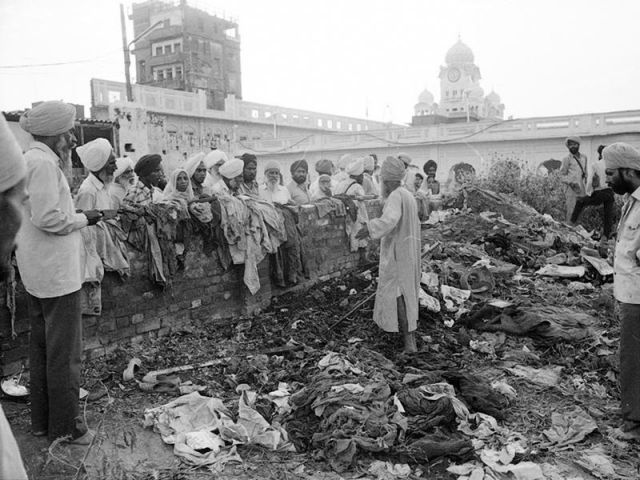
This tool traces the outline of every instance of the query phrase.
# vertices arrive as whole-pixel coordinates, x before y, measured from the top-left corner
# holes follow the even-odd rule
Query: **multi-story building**
[[[205,92],[207,100],[207,108],[223,110],[226,96],[232,94],[242,99],[240,51],[240,39],[238,25],[234,20],[211,14],[185,1],[148,0],[141,3],[133,3],[130,17],[133,21],[135,39],[152,26],[159,24],[136,42],[133,50],[136,60],[136,83],[190,92]]]

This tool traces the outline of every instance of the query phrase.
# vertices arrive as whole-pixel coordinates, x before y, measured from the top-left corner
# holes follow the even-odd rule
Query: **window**
[[[281,113],[281,118],[286,120],[288,118],[286,113]]]
[[[253,109],[252,108],[251,113],[252,118],[259,118],[259,111],[257,109]]]
[[[172,45],[170,44],[164,46],[164,51],[165,55],[167,54],[171,54],[172,52]]]
[[[317,126],[319,127],[323,127],[323,120],[321,119],[317,119]]]
[[[336,121],[336,127],[337,129],[341,129],[342,128],[341,125],[341,121]]]
[[[361,131],[361,126],[358,122],[358,124],[356,124],[356,129],[357,131]]]
[[[266,118],[270,118],[272,116],[271,112],[267,111],[264,112],[264,117]]]
[[[179,52],[181,51],[181,43],[179,42],[175,43],[173,45],[174,52],[178,53]]]
[[[182,67],[183,66],[179,65],[175,67],[175,78],[179,79],[183,79],[183,74]]]
[[[161,46],[156,46],[155,49],[155,55],[153,56],[158,56],[162,55],[163,49],[163,47]]]
[[[173,68],[167,68],[165,72],[165,75],[166,79],[171,80],[173,77]]]
[[[348,125],[348,130],[351,131],[353,130],[353,126],[350,122]]]
[[[333,124],[332,120],[327,120],[327,128],[331,128],[329,129],[333,128]]]

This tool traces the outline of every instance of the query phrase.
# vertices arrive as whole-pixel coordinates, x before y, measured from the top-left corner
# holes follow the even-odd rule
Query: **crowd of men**
[[[379,277],[373,319],[384,331],[401,332],[407,353],[417,350],[413,333],[417,326],[420,270],[420,217],[439,207],[442,191],[436,178],[437,164],[430,159],[423,167],[424,176],[406,153],[387,157],[380,163],[374,154],[360,159],[345,155],[334,163],[324,158],[313,165],[318,177],[309,183],[309,164],[304,160],[294,161],[290,168],[291,180],[285,187],[280,164],[269,160],[264,167],[264,182],[257,182],[258,158],[249,152],[230,160],[221,150],[195,154],[165,180],[160,154],[143,155],[135,164],[128,158],[116,158],[110,142],[100,138],[77,148],[77,153],[89,173],[73,199],[65,174],[71,167],[71,151],[77,146],[74,133],[75,109],[69,104],[47,101],[26,112],[19,121],[22,129],[33,137],[24,155],[0,115],[0,211],[3,228],[0,232],[0,275],[7,276],[14,247],[20,276],[27,292],[31,332],[29,354],[32,434],[87,446],[92,440],[92,432],[83,424],[78,409],[82,339],[80,296],[82,277],[80,261],[82,230],[116,214],[119,209],[165,202],[178,206],[188,215],[190,205],[223,195],[248,196],[283,205],[301,205],[338,195],[363,199],[380,197],[383,206],[381,216],[367,221],[357,234],[358,239],[381,239]],[[602,158],[591,171],[584,156],[579,151],[580,139],[568,138],[566,144],[570,152],[561,169],[568,187],[576,195],[570,219],[575,221],[586,204],[603,203],[607,212],[614,192],[627,195],[616,238],[614,294],[620,305],[621,334],[620,357],[621,362],[622,434],[640,439],[640,256],[640,153],[627,143],[616,143],[598,150]],[[9,426],[0,409],[0,478],[26,478]],[[611,226],[605,226],[605,236],[611,235]]]

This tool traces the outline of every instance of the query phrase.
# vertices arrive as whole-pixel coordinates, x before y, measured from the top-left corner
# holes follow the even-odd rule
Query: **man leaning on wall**
[[[80,295],[82,276],[80,254],[82,240],[79,229],[98,222],[102,215],[93,209],[76,214],[67,180],[64,174],[71,166],[71,152],[77,143],[74,133],[75,109],[72,105],[57,101],[45,102],[26,112],[20,119],[20,126],[34,138],[24,156],[27,166],[27,190],[31,198],[25,209],[25,219],[17,237],[16,259],[21,278],[27,292],[31,331],[29,347],[32,433],[36,436],[47,436],[51,441],[64,436],[70,443],[87,444],[91,442],[91,434],[79,415],[78,409],[82,344],[82,325]]]

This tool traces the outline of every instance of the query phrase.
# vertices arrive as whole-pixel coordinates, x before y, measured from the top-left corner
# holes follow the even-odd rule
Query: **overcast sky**
[[[473,50],[486,94],[493,89],[501,96],[508,117],[546,116],[633,109],[640,109],[640,42],[637,38],[640,20],[640,1],[636,0],[517,0],[218,0],[213,2],[198,0],[238,19],[240,25],[243,99],[252,101],[337,114],[364,117],[367,110],[371,119],[409,123],[419,93],[426,87],[439,99],[440,92],[438,74],[447,51],[460,38]],[[5,111],[30,107],[32,101],[55,99],[84,104],[88,115],[91,77],[124,81],[119,2],[114,0],[0,0],[0,109]],[[54,66],[6,68],[15,66],[54,63],[66,63]]]

